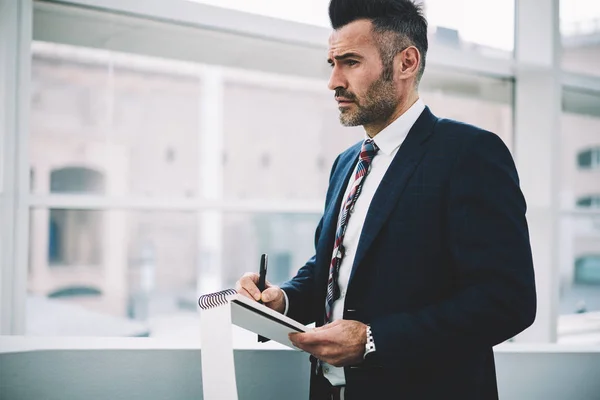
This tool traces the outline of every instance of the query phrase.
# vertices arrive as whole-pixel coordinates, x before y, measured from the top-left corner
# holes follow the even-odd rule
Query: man
[[[289,335],[294,345],[311,354],[311,399],[493,399],[498,397],[492,347],[516,335],[531,324],[535,318],[536,306],[533,266],[525,215],[526,207],[511,154],[497,135],[469,125],[435,117],[419,98],[417,88],[425,66],[427,47],[427,24],[419,7],[408,0],[331,0],[329,11],[333,32],[329,40],[328,61],[332,68],[329,85],[339,105],[341,123],[347,126],[363,125],[366,139],[339,155],[332,168],[324,213],[315,233],[316,254],[291,279],[280,287],[269,284],[262,293],[256,288],[257,274],[248,273],[237,282],[236,290],[305,324],[316,322],[317,328],[309,332]]]

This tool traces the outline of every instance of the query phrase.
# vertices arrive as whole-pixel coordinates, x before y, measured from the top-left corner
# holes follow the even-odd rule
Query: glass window
[[[596,312],[600,311],[600,264],[600,217],[592,215],[565,215],[561,218],[560,227],[560,296],[559,311],[561,315],[567,315],[593,311]],[[570,319],[559,320],[559,331],[561,327],[561,322],[567,323]]]
[[[561,0],[560,5],[560,26],[562,41],[562,64],[565,69],[578,72],[595,75],[600,74],[598,64],[600,61],[600,3],[593,0]]]
[[[86,193],[103,194],[105,191],[105,182],[104,175],[100,172],[89,168],[81,167],[67,167],[56,169],[51,171],[50,176],[50,193]],[[32,183],[35,180],[31,179]]]
[[[464,73],[444,71],[434,68],[430,68],[425,71],[420,86],[420,95],[433,113],[439,117],[448,118],[475,125],[479,127],[493,132],[502,138],[508,147],[512,149],[513,137],[513,81],[508,79],[500,79]]]
[[[232,9],[244,12],[308,24],[321,26],[330,27],[328,12],[329,0],[304,0],[301,2],[296,2],[292,8],[289,3],[282,1],[258,0],[189,0],[194,2],[207,4],[219,7]]]
[[[600,255],[591,255],[578,258],[575,263],[575,282],[578,284],[587,284],[600,285]]]
[[[224,188],[224,197],[232,199],[268,199],[321,200],[326,190],[331,165],[339,153],[363,138],[364,132],[361,127],[347,128],[341,126],[338,119],[338,111],[332,95],[323,84],[322,89],[302,90],[231,80],[224,85],[224,156],[223,160]],[[463,73],[440,71],[433,68],[426,71],[420,86],[421,96],[436,115],[473,124],[498,134],[510,148],[512,144],[512,80],[505,80]]]
[[[344,128],[339,124],[337,105],[324,82],[321,90],[313,91],[270,87],[266,85],[250,84],[234,81],[225,83],[224,94],[224,188],[224,198],[243,199],[271,199],[322,200],[326,191],[331,166],[336,156],[345,149],[363,138],[364,132],[359,128]]]
[[[417,1],[425,4],[424,8],[432,35],[431,39],[442,44],[477,50],[490,55],[498,55],[504,57],[511,57],[514,46],[514,0],[503,0],[491,2],[483,2],[476,0],[424,0]],[[190,0],[193,1],[255,14],[256,14],[330,28],[328,13],[329,0],[307,0],[295,3],[293,8],[285,2],[278,2],[262,0]],[[471,16],[478,15],[477,19]]]
[[[5,37],[0,40],[0,118],[0,201],[1,203],[2,194],[6,189],[4,188],[5,160],[7,148],[6,127],[8,126],[7,121],[7,112],[10,95],[8,89],[8,66],[11,61],[12,55],[10,52],[13,47],[5,44],[10,40],[9,35],[5,35]],[[10,100],[14,102],[14,98]],[[1,33],[5,30],[0,30]],[[2,209],[0,206],[0,213]]]
[[[587,207],[600,208],[600,194],[596,195],[592,195],[580,197],[577,201],[577,206],[582,207]]]
[[[314,253],[314,231],[321,217],[317,214],[281,213],[221,213],[205,212],[199,214],[191,212],[135,211],[53,210],[36,208],[31,211],[30,269],[28,302],[36,307],[27,308],[27,332],[32,335],[97,336],[194,336],[198,334],[197,303],[198,292],[210,292],[233,286],[243,272],[258,270],[260,254],[267,253],[270,257],[268,281],[279,285],[291,277]],[[96,237],[90,238],[89,224],[74,223],[63,225],[58,246],[65,260],[58,269],[53,266],[50,252],[43,250],[57,245],[49,229],[53,212],[60,212],[75,221],[86,220],[92,215],[97,226]]]
[[[583,150],[578,153],[577,160],[578,167],[585,169],[595,169],[600,167],[600,147],[596,148]]]
[[[195,213],[183,212],[53,209],[36,208],[31,211],[30,260],[28,283],[29,300],[40,308],[27,308],[27,333],[35,335],[110,336],[149,336],[154,334],[155,325],[165,332],[167,319],[194,320],[197,315],[189,307],[189,299],[195,298],[197,277],[198,219]]]
[[[204,42],[208,32],[123,17],[127,27],[145,26],[144,34],[134,38],[119,33],[131,30],[117,25],[110,45],[136,54],[47,42],[73,40],[72,36],[45,39],[43,33],[54,32],[47,26],[38,29],[32,52],[30,175],[35,204],[31,210],[29,282],[27,329],[29,334],[86,336],[198,336],[197,295],[233,286],[242,273],[257,270],[261,253],[270,254],[269,280],[278,285],[290,277],[314,254],[314,231],[321,216],[311,210],[324,199],[331,164],[338,153],[365,137],[362,128],[344,128],[339,124],[336,104],[317,66],[298,75],[286,69],[275,74],[252,62],[239,70],[239,54],[219,53],[205,58],[203,49],[188,53],[186,44]],[[421,84],[421,96],[436,115],[470,123],[497,133],[511,148],[513,80],[428,68]],[[187,198],[201,197],[200,188],[208,186],[206,179],[215,177],[224,190],[215,194],[217,204],[209,209],[179,210],[166,203],[165,210],[141,210],[139,196]],[[111,15],[66,7],[66,19],[81,30],[82,21],[95,21],[103,29],[112,24]],[[200,160],[204,150],[199,139],[205,133],[224,143],[216,164]],[[252,212],[255,200],[300,205],[289,212]],[[218,95],[222,105],[214,115],[202,115],[211,93]],[[97,211],[84,194],[101,197],[127,206],[108,205]],[[170,45],[186,49],[185,57],[179,52],[170,53]],[[146,47],[153,37],[169,42]],[[220,80],[202,82],[205,71]],[[291,54],[297,45],[278,44]],[[218,200],[228,203],[226,212]],[[212,126],[216,132],[202,132]],[[234,35],[220,37],[226,42]],[[239,203],[240,210],[228,207]],[[179,39],[190,35],[190,42]]]
[[[266,252],[269,256],[269,264],[267,280],[275,284],[280,284],[295,275],[298,269],[303,266],[308,259],[314,255],[314,234],[320,218],[320,214],[278,213],[231,213],[223,214],[223,237],[227,244],[223,247],[234,245],[237,251],[222,251],[223,277],[222,287],[232,287],[242,274],[249,271],[257,271],[261,254]]]
[[[52,209],[49,211],[48,226],[48,264],[53,267],[72,266],[99,266],[102,262],[102,218],[99,212],[87,210],[74,210]]]
[[[597,282],[597,258],[600,253],[600,218],[592,208],[600,204],[600,168],[591,169],[595,165],[600,165],[596,149],[600,149],[600,107],[600,94],[564,88],[563,92],[560,141],[561,157],[561,194],[563,212],[560,219],[559,232],[559,258],[560,294],[558,328],[558,343],[590,343],[597,334],[597,324],[593,323],[593,313],[600,311],[600,287]],[[571,211],[573,206],[577,207],[576,214]]]
[[[0,201],[5,190],[4,185],[5,163],[5,159],[6,155],[4,154],[7,150],[7,146],[5,142],[4,131],[5,131],[4,126],[5,122],[2,114],[4,113],[5,107],[3,103],[3,97],[5,96],[0,95],[0,124],[2,124],[0,130]],[[1,85],[3,79],[0,79],[0,94],[3,89]],[[0,73],[2,72],[0,69]]]
[[[476,0],[424,0],[429,26],[433,31],[432,41],[465,49],[472,49],[488,55],[506,58],[511,57],[514,47],[514,36],[515,24],[514,20],[515,8],[515,0],[501,0],[490,2],[484,2]]]
[[[198,195],[198,153],[200,78],[177,62],[94,49],[38,42],[34,42],[32,58],[31,128],[30,152],[31,163],[36,175],[34,193],[45,194],[49,192],[124,195],[191,197]]]
[[[592,166],[592,157],[593,153],[592,150],[584,150],[578,154],[577,159],[578,166],[581,168],[591,168]]]
[[[562,207],[570,208],[575,205],[585,205],[586,197],[600,192],[600,94],[590,92],[564,88],[562,98],[561,132],[560,140],[562,171],[561,188]],[[581,204],[576,201],[581,200]]]

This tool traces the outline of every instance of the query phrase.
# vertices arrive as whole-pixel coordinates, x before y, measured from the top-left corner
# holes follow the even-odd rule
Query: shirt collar
[[[379,149],[379,151],[387,155],[391,155],[402,143],[408,134],[410,130],[422,112],[425,108],[424,102],[419,98],[411,107],[389,125],[376,135],[373,139]],[[365,133],[365,139],[370,138]]]

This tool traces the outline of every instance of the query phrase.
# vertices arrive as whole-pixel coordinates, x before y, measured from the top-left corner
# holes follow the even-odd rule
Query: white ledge
[[[34,351],[61,350],[199,350],[201,346],[199,340],[174,338],[136,338],[84,337],[50,337],[0,336],[0,353],[10,353]],[[495,346],[494,351],[499,353],[600,353],[600,345],[580,345],[507,343]],[[247,333],[234,338],[234,348],[238,350],[284,350],[293,351],[288,348],[275,342],[260,343],[251,341],[255,334]]]

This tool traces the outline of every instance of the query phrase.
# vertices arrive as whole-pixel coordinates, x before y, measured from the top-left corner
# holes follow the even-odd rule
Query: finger
[[[234,287],[237,292],[240,293],[244,290],[242,284],[242,278],[236,282]]]
[[[271,302],[277,300],[280,295],[281,295],[279,287],[275,286],[271,286],[263,291],[261,297],[264,303]]]
[[[305,347],[310,346],[320,346],[329,342],[330,342],[330,338],[322,333],[315,330],[302,333],[297,333],[294,339],[295,342]]]
[[[293,332],[288,334],[288,336],[290,340],[295,346],[299,347],[305,344],[306,339],[304,338],[306,337],[306,333]]]
[[[240,280],[241,287],[247,291],[254,300],[258,301],[261,297],[261,293],[257,286],[258,279],[258,275],[255,273],[245,273]]]
[[[298,341],[298,333],[290,333],[289,332],[288,337],[293,346],[303,350],[300,343]]]
[[[291,332],[293,333],[289,333],[288,336],[289,340],[291,341],[294,346],[297,346],[298,340],[297,342],[297,338],[299,334],[299,333]]]
[[[256,300],[246,289],[242,287],[240,290],[237,290],[239,294],[240,294],[250,299],[255,300]]]
[[[303,343],[301,339],[301,333],[289,333],[288,336],[292,344],[292,345],[301,350],[312,354],[312,350],[314,349],[314,346]]]
[[[313,330],[318,331],[322,331],[337,327],[341,322],[343,320],[336,320],[332,322],[316,328]]]

